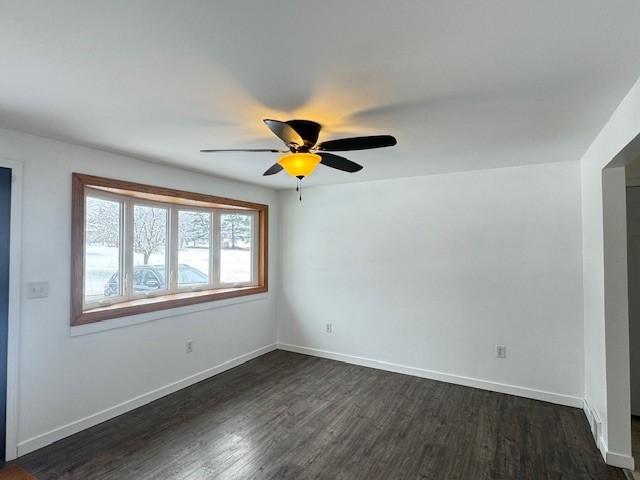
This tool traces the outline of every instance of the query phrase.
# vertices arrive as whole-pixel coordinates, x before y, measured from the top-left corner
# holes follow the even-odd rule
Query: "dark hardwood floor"
[[[606,466],[596,449],[582,410],[346,364],[277,350],[224,373],[18,459],[18,464],[40,479],[152,479],[156,480],[177,479],[423,479],[444,480],[467,479],[625,479],[623,471]]]

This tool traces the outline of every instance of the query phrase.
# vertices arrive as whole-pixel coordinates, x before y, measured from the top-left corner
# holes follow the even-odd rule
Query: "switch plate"
[[[48,297],[49,293],[49,282],[45,281],[40,282],[28,282],[27,284],[26,295],[27,299],[31,299],[44,298]]]
[[[325,328],[325,332],[328,333],[332,333],[332,323],[326,323]]]
[[[185,353],[187,353],[188,354],[193,352],[193,340],[187,340],[185,343]]]
[[[502,359],[506,358],[506,346],[502,345],[497,345],[496,348],[496,357],[500,359]]]

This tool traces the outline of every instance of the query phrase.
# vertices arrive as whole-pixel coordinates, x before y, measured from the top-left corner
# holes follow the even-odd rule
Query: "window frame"
[[[179,287],[179,275],[171,279],[171,285],[172,291],[179,292],[189,292],[215,289],[217,288],[214,276],[215,264],[216,256],[214,251],[216,231],[214,223],[215,210],[198,207],[176,206],[175,211],[175,217],[173,220],[177,225],[174,242],[179,242],[179,217],[180,211],[189,212],[193,212],[204,211],[210,214],[211,217],[209,229],[209,263],[207,272],[209,280],[208,284],[204,284],[202,288],[184,287]],[[171,271],[179,271],[179,250],[175,250],[175,258],[171,258]]]
[[[72,173],[71,305],[71,326],[83,325],[109,319],[223,299],[267,292],[268,222],[268,205],[196,193],[77,173]],[[121,296],[110,301],[84,302],[86,203],[87,196],[121,203],[120,222],[120,277]],[[136,294],[133,290],[134,262],[133,239],[133,210],[135,205],[163,207],[167,209],[167,237],[165,289],[153,294]],[[179,263],[178,248],[180,211],[192,212],[205,211],[211,214],[211,222],[209,234],[209,283],[201,287],[179,287],[177,271]],[[252,232],[251,245],[252,257],[250,281],[231,284],[220,283],[220,216],[225,213],[252,214]]]
[[[126,198],[125,211],[125,241],[124,252],[125,258],[124,271],[126,275],[126,292],[125,296],[129,300],[136,300],[144,298],[151,298],[159,296],[172,294],[171,285],[168,280],[171,273],[171,260],[172,252],[171,233],[172,231],[171,216],[172,209],[170,205],[159,202],[133,198]],[[136,293],[133,289],[135,278],[135,252],[133,246],[135,243],[135,216],[134,211],[136,206],[152,208],[161,208],[167,210],[166,225],[166,230],[165,234],[166,238],[165,265],[165,288],[161,290],[145,293]]]
[[[253,256],[251,264],[251,279],[247,282],[242,282],[226,283],[221,281],[221,263],[220,258],[222,249],[220,244],[214,246],[218,259],[216,275],[216,288],[234,288],[250,286],[254,281],[254,272],[257,273],[258,268],[256,255]],[[219,235],[217,235],[217,240],[220,240],[222,236],[221,227],[221,216],[225,214],[242,214],[246,215],[251,212],[236,210],[238,209],[220,209],[215,212],[216,219],[215,224]],[[257,216],[254,212],[252,215],[252,231],[251,244],[252,246],[256,244],[256,230],[254,226],[257,222]]]
[[[82,299],[83,305],[83,310],[90,308],[97,308],[112,305],[110,304],[123,302],[125,297],[125,288],[122,279],[125,273],[126,255],[124,246],[125,242],[125,213],[126,207],[125,203],[121,197],[108,193],[86,188],[83,200],[86,207],[86,198],[89,197],[120,204],[119,219],[119,239],[118,280],[120,287],[120,294],[116,297],[112,297],[109,302],[103,299],[87,302],[84,301],[84,283],[83,286],[83,295]],[[86,272],[85,267],[86,253],[83,245],[83,278]],[[83,214],[83,222],[84,220],[83,230],[85,228],[87,219],[85,210]]]

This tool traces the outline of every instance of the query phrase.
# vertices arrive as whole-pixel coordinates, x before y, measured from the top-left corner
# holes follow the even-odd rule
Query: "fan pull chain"
[[[298,179],[296,191],[299,192],[299,200],[301,203],[302,199],[302,184],[300,179]]]

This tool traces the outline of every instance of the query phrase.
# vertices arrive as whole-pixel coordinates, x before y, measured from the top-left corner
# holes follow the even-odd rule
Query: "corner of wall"
[[[598,445],[608,464],[632,469],[633,461],[631,456],[629,418],[628,352],[620,352],[620,345],[628,345],[628,325],[620,311],[622,277],[613,278],[615,285],[611,286],[612,276],[622,270],[621,257],[614,252],[622,244],[613,237],[605,238],[607,228],[621,229],[605,212],[608,204],[620,204],[615,192],[607,191],[611,180],[615,183],[616,172],[603,172],[604,167],[618,167],[628,163],[629,146],[638,139],[640,124],[640,77],[629,91],[590,145],[580,160],[581,175],[583,271],[584,375],[585,395],[588,399],[589,411],[599,416],[602,426],[596,434]],[[614,268],[611,274],[611,262]]]
[[[276,244],[278,262],[275,269],[276,273],[275,277],[276,289],[274,313],[275,317],[275,342],[277,343],[281,342],[281,324],[280,315],[281,309],[282,289],[283,285],[282,278],[283,248],[283,238],[284,240],[283,229],[284,218],[283,211],[283,190],[276,190],[276,199],[275,204],[277,211],[278,222],[277,223],[277,235],[278,241]]]

